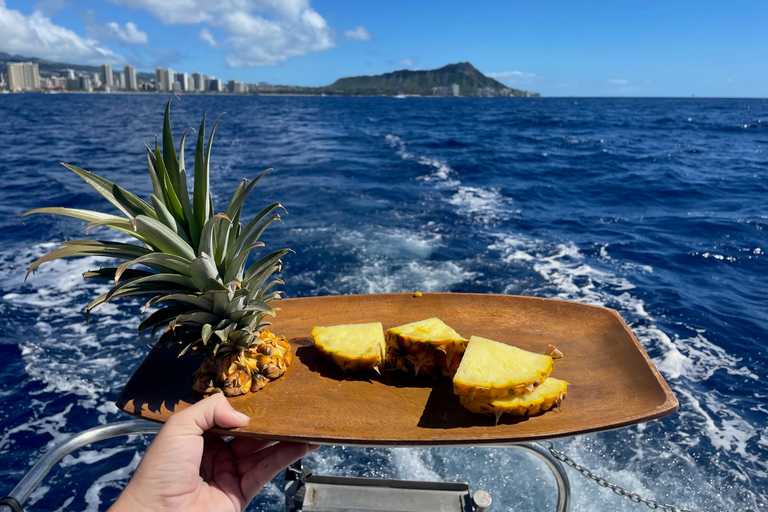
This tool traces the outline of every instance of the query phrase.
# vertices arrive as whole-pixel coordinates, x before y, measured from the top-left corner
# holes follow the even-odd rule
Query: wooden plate
[[[575,435],[627,426],[657,418],[677,411],[678,403],[665,381],[618,313],[608,308],[552,299],[503,295],[428,293],[417,299],[410,294],[386,294],[287,299],[279,301],[280,310],[272,330],[287,337],[294,350],[293,362],[286,374],[259,392],[230,399],[233,406],[253,418],[247,427],[228,433],[283,440],[310,441],[321,444],[372,445],[475,445],[520,442]],[[384,328],[438,316],[466,338],[477,335],[541,353],[552,343],[564,353],[564,358],[556,360],[552,376],[569,382],[568,395],[560,412],[550,411],[526,418],[503,416],[498,426],[491,417],[468,413],[453,393],[450,380],[433,381],[426,378],[414,378],[400,372],[386,372],[382,375],[346,373],[317,353],[310,333],[313,326],[382,321]],[[197,353],[177,358],[178,348],[154,347],[118,397],[117,406],[139,417],[161,422],[198,399],[190,387],[190,376],[202,359]]]

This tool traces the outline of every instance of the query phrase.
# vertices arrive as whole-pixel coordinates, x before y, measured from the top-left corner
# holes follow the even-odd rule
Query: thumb
[[[178,428],[193,429],[199,435],[215,426],[223,428],[245,427],[249,422],[250,418],[246,415],[235,410],[223,394],[216,393],[171,416],[168,422],[174,422]]]

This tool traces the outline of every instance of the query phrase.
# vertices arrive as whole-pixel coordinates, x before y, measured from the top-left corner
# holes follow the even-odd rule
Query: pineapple
[[[515,347],[477,336],[472,336],[453,380],[454,393],[472,400],[477,397],[496,398],[518,395],[531,391],[548,377],[554,367],[551,356],[532,353]]]
[[[466,347],[467,340],[462,337],[454,330],[438,318],[431,318],[388,329],[386,333],[387,352],[386,357],[386,366],[411,372],[415,375],[423,374],[427,375],[452,377],[456,372]]]
[[[270,204],[244,225],[240,222],[244,201],[256,184],[269,170],[263,172],[252,181],[244,180],[236,189],[224,212],[215,214],[209,187],[209,172],[211,148],[217,120],[205,144],[205,115],[200,126],[195,147],[193,190],[190,199],[184,156],[185,132],[176,153],[171,132],[170,100],[166,106],[161,151],[157,140],[153,151],[147,146],[147,160],[153,191],[149,203],[102,177],[69,164],[64,164],[118,209],[123,216],[81,209],[50,207],[34,209],[25,214],[55,214],[77,218],[89,222],[86,232],[97,226],[110,227],[135,238],[141,245],[113,241],[77,240],[62,242],[62,247],[40,258],[30,266],[27,276],[45,262],[60,258],[84,256],[99,256],[121,261],[119,265],[86,272],[84,278],[112,281],[111,289],[87,304],[86,319],[92,309],[112,299],[133,296],[148,297],[145,307],[160,306],[139,325],[139,334],[150,330],[153,342],[157,331],[164,330],[161,343],[182,342],[182,354],[193,348],[206,354],[206,359],[192,378],[194,389],[202,393],[221,392],[233,396],[261,389],[265,383],[282,375],[290,362],[290,346],[286,340],[268,332],[266,316],[274,316],[277,310],[270,303],[281,296],[273,287],[284,283],[270,277],[282,266],[281,259],[290,249],[275,250],[246,265],[249,255],[264,244],[258,240],[266,228],[281,217],[276,211],[283,207],[278,203]]]
[[[373,370],[379,372],[384,362],[385,346],[384,332],[381,322],[375,323],[337,325],[328,327],[318,326],[313,327],[312,333],[317,349],[326,357],[345,370],[358,371]]]
[[[502,398],[484,398],[476,397],[472,400],[467,396],[460,396],[460,402],[465,408],[474,413],[495,415],[497,423],[503,413],[518,416],[530,416],[550,409],[554,406],[560,407],[562,401],[566,396],[568,382],[549,377],[530,392],[520,395],[509,396]]]

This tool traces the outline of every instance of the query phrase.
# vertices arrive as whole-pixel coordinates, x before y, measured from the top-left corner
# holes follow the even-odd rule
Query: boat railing
[[[286,511],[329,509],[320,503],[314,509],[312,503],[305,501],[307,487],[312,488],[312,496],[326,496],[328,500],[358,499],[368,491],[373,496],[387,495],[390,499],[391,507],[395,507],[400,496],[410,500],[415,492],[427,497],[430,492],[439,507],[443,507],[444,500],[438,499],[440,493],[462,496],[460,500],[452,499],[456,510],[463,512],[483,512],[490,510],[491,496],[483,490],[478,490],[470,497],[468,485],[437,482],[419,482],[379,479],[366,479],[350,477],[333,477],[312,475],[310,470],[302,469],[300,464],[286,470]],[[92,428],[75,435],[56,445],[44,454],[5,498],[0,501],[0,512],[7,508],[14,512],[24,512],[23,505],[55,465],[67,455],[81,448],[96,442],[122,436],[156,434],[162,425],[144,420],[129,420]],[[498,447],[520,449],[540,458],[553,473],[558,491],[556,512],[567,512],[570,508],[570,483],[564,467],[547,448],[538,443],[518,443],[512,444],[494,445]],[[402,510],[398,508],[380,508],[388,505],[379,501],[378,510]],[[344,506],[344,510],[356,510],[350,506],[334,503],[335,507]],[[455,510],[452,508],[436,508],[435,510]],[[386,489],[384,493],[375,494],[382,489]]]

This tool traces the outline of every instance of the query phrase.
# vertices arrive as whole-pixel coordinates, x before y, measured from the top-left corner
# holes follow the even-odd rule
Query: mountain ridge
[[[482,95],[530,96],[538,96],[538,94],[509,87],[494,79],[484,75],[469,62],[460,62],[429,70],[411,70],[405,69],[372,76],[366,75],[342,78],[328,86],[316,88],[330,94],[361,95],[434,95],[436,88],[450,88],[455,84],[459,86],[459,96]]]

